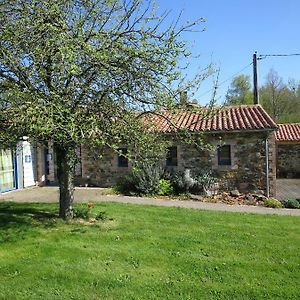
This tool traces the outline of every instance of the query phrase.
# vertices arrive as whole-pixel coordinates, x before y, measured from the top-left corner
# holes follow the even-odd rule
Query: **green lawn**
[[[213,212],[186,209],[130,205],[111,203],[100,203],[95,205],[94,211],[105,211],[111,219],[91,225],[75,223],[69,224],[55,218],[57,205],[47,204],[24,204],[0,203],[0,299],[200,299],[300,299],[300,293],[300,218],[295,217]]]

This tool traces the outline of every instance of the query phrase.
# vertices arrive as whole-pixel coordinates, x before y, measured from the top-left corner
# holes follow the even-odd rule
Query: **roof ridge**
[[[255,107],[259,106],[262,107],[262,105],[260,104],[237,104],[235,105],[223,105],[224,109],[225,107],[230,108],[245,107]]]

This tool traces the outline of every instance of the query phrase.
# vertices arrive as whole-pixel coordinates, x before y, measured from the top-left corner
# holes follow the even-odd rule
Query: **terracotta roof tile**
[[[227,132],[234,131],[268,130],[275,130],[278,126],[260,105],[242,105],[240,106],[232,106],[220,108],[215,108],[210,111],[206,108],[200,109],[196,112],[191,112],[186,110],[182,110],[172,113],[165,111],[158,115],[154,115],[149,117],[154,126],[155,130],[168,133],[184,129],[196,132],[218,132],[223,131]]]
[[[276,141],[280,142],[281,141],[289,141],[293,142],[300,141],[300,123],[293,123],[289,124],[278,124],[278,129],[275,133],[275,135]]]

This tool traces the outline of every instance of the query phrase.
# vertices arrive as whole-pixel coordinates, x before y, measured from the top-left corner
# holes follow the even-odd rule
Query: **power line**
[[[253,62],[250,63],[243,68],[231,76],[226,79],[216,86],[207,91],[199,96],[200,98],[205,95],[214,91],[215,91],[216,88],[218,88],[242,72],[253,64]],[[269,57],[285,57],[296,56],[300,56],[300,53],[293,53],[291,54],[266,54],[258,55],[257,60],[261,60],[266,58]]]
[[[235,73],[234,74],[223,81],[215,87],[214,87],[211,89],[200,95],[199,98],[200,98],[205,95],[209,93],[214,91],[216,88],[216,87],[218,88],[233,78],[237,75],[239,74],[249,67],[254,63],[252,61],[251,63],[247,65],[237,72]]]
[[[294,53],[290,54],[263,54],[258,56],[258,60],[264,59],[268,57],[285,57],[296,56],[300,56],[300,53]]]

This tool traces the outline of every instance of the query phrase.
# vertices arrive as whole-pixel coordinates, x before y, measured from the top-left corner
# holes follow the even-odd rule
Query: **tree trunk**
[[[60,206],[59,209],[59,216],[64,219],[73,219],[73,208],[72,208],[74,197],[74,179],[76,159],[76,154],[75,145],[57,145],[56,143],[55,148],[57,159],[57,173],[59,185],[59,190],[60,194],[59,201]]]

